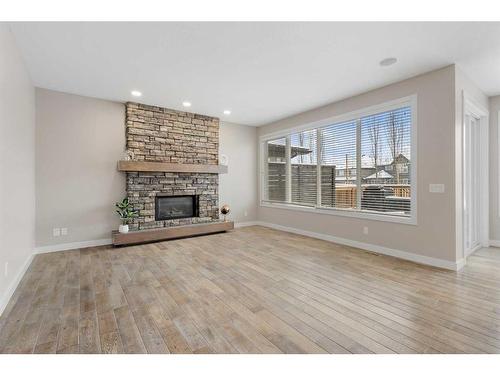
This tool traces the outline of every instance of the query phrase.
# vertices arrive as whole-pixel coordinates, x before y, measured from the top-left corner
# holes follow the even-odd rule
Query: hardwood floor
[[[0,352],[5,353],[500,353],[500,249],[482,249],[469,258],[467,266],[457,273],[424,266],[331,243],[261,227],[248,227],[226,233],[123,248],[94,248],[37,255],[0,320]]]

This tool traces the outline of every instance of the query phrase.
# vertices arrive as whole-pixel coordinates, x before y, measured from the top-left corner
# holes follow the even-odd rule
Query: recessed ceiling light
[[[134,90],[132,92],[131,90],[131,95],[135,97],[139,97],[143,95],[142,94],[140,91]]]
[[[230,115],[231,113],[231,111],[229,110],[225,110],[222,112],[226,115]]]
[[[397,62],[397,58],[393,57],[389,57],[391,58],[386,58],[380,61],[379,65],[384,67],[392,65],[396,63]]]
[[[191,107],[191,103],[187,101],[185,101],[181,104],[185,107]]]

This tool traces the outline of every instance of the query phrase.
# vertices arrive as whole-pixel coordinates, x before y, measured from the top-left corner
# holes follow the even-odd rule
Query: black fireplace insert
[[[155,220],[159,221],[164,220],[186,218],[195,217],[199,216],[199,195],[178,195],[174,196],[170,195],[166,196],[162,195],[157,195],[155,199]]]

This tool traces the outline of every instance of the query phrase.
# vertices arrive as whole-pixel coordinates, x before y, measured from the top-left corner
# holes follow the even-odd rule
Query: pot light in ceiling
[[[143,95],[142,94],[140,91],[134,90],[132,92],[131,90],[131,95],[135,97],[139,97]]]
[[[231,111],[229,110],[225,110],[223,111],[224,115],[230,115],[231,113]]]
[[[181,104],[185,107],[191,107],[192,103],[191,105],[191,102],[185,101]]]
[[[390,58],[386,58],[380,61],[379,64],[380,66],[385,67],[395,64],[397,62],[397,58],[393,57],[388,57]]]

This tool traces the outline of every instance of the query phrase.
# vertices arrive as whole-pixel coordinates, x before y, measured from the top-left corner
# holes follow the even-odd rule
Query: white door
[[[464,226],[464,237],[465,255],[467,256],[481,246],[480,236],[481,220],[481,201],[480,197],[481,191],[481,157],[480,159],[481,143],[480,119],[468,114],[466,117],[464,133]],[[487,169],[487,166],[482,167]]]

